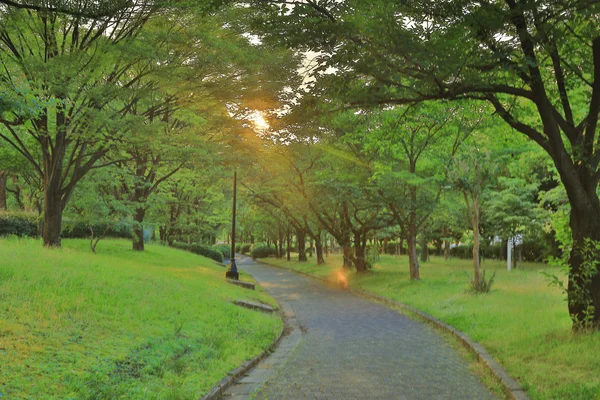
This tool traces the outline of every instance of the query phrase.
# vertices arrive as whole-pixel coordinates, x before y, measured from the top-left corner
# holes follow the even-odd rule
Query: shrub
[[[264,244],[257,244],[259,245],[254,245],[250,253],[251,257],[254,259],[261,258],[265,258],[271,255],[275,255],[275,248]]]
[[[0,212],[0,236],[11,235],[34,237],[37,235],[37,217],[34,213],[16,212]]]
[[[213,245],[212,248],[220,252],[223,256],[223,258],[227,258],[227,259],[231,258],[231,246],[226,244],[215,244],[217,245]]]
[[[208,246],[200,244],[188,244],[184,242],[174,242],[172,247],[191,252],[214,260],[218,262],[223,262],[223,255],[221,252],[214,249]]]
[[[223,262],[223,256],[221,252],[210,247],[206,245],[198,244],[191,244],[188,250],[194,253],[200,255],[210,258],[218,262]]]
[[[489,279],[490,280],[486,280],[485,275],[485,270],[483,270],[481,274],[478,286],[473,279],[469,279],[468,286],[470,291],[476,293],[489,293],[494,282],[495,275],[495,271]]]
[[[184,242],[179,242],[175,241],[171,246],[172,247],[183,250],[188,251],[190,251],[190,245]]]
[[[238,251],[236,246],[236,252],[237,252],[244,254],[249,254],[252,246],[252,244],[248,243],[243,243],[239,245],[240,247]]]

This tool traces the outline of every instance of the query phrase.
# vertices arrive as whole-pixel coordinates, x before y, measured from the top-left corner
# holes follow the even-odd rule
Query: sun
[[[267,130],[271,127],[270,126],[268,122],[260,111],[255,111],[257,112],[254,112],[250,119],[252,120],[254,124],[256,129],[259,131],[263,131]]]

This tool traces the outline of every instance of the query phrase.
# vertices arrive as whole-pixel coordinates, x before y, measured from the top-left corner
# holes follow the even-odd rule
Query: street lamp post
[[[236,203],[237,181],[237,170],[238,169],[234,170],[233,191],[233,203],[232,224],[231,247],[231,259],[230,265],[226,273],[226,278],[232,279],[239,280],[239,273],[235,261],[235,246],[236,224]]]

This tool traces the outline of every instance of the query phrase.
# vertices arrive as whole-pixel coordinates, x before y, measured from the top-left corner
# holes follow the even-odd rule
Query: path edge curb
[[[280,306],[280,314],[283,324],[280,332],[276,339],[262,352],[258,355],[250,360],[245,362],[238,367],[228,372],[226,376],[217,383],[207,394],[200,398],[200,400],[217,400],[222,399],[225,391],[233,385],[235,384],[235,380],[245,375],[261,361],[275,350],[285,335],[286,324],[283,317],[281,305]]]
[[[405,310],[432,324],[438,328],[451,334],[455,337],[469,350],[477,356],[478,360],[494,377],[502,386],[506,394],[513,400],[532,400],[518,382],[495,360],[491,356],[482,345],[472,340],[467,334],[440,320],[424,312],[405,304],[368,292],[347,287],[342,288],[342,289],[359,296],[385,304],[397,307]],[[308,273],[277,265],[261,260],[255,260],[267,265],[303,275],[330,284],[329,280],[312,275]]]

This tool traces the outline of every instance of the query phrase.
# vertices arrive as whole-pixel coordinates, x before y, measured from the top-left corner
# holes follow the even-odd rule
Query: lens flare
[[[344,289],[346,289],[348,285],[348,280],[346,272],[342,269],[341,268],[336,270],[333,273],[332,279],[335,283],[339,285]]]

